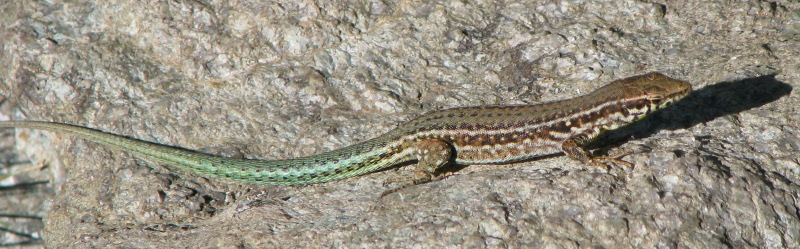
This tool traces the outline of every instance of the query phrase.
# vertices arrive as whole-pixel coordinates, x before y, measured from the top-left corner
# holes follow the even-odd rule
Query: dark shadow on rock
[[[597,140],[599,144],[607,145],[624,143],[633,138],[649,137],[663,129],[674,130],[687,128],[731,114],[737,113],[758,107],[777,100],[791,93],[792,89],[791,85],[778,81],[774,75],[769,75],[729,82],[721,82],[695,90],[683,99],[672,105],[628,126],[604,134]]]

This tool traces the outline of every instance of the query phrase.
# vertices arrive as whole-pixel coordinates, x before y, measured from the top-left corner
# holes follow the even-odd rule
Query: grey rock
[[[17,148],[12,154],[4,149],[2,175],[30,166],[10,163],[27,158],[46,167],[19,173],[0,182],[7,186],[49,179],[31,192],[12,192],[0,202],[0,212],[44,215],[42,236],[48,248],[118,247],[191,248],[227,247],[448,248],[470,247],[615,248],[800,248],[800,109],[800,99],[792,89],[800,86],[799,2],[795,1],[742,1],[725,3],[696,0],[650,3],[642,1],[420,2],[355,1],[160,1],[147,3],[111,0],[102,2],[14,1],[2,4],[0,38],[0,114],[3,119],[47,120],[83,125],[147,140],[233,157],[280,159],[320,153],[375,137],[403,121],[439,108],[492,104],[528,104],[579,96],[615,79],[655,71],[692,82],[697,91],[675,106],[606,136],[597,145],[600,151],[637,150],[625,158],[637,167],[608,172],[558,156],[508,165],[475,165],[453,170],[438,181],[410,187],[381,198],[385,181],[412,174],[403,167],[336,182],[303,186],[257,186],[213,179],[147,162],[72,137],[31,130],[3,131],[2,148]],[[38,236],[43,225],[12,219],[11,228]],[[7,232],[0,237],[7,245],[26,240]]]

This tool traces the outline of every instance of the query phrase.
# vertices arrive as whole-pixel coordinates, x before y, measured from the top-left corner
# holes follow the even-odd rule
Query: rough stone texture
[[[314,154],[368,139],[426,111],[457,106],[536,103],[581,95],[615,79],[655,70],[693,83],[696,91],[678,105],[607,136],[598,145],[601,151],[639,150],[626,158],[637,167],[612,174],[559,157],[501,166],[474,165],[452,170],[449,177],[380,197],[387,180],[411,174],[407,166],[337,182],[304,186],[256,186],[205,178],[144,161],[69,136],[18,129],[15,149],[48,167],[16,175],[1,182],[4,186],[49,179],[57,194],[6,193],[0,202],[1,212],[19,212],[21,205],[41,207],[27,210],[45,216],[44,245],[54,248],[109,247],[203,248],[216,247],[251,247],[434,248],[438,247],[649,248],[800,248],[800,99],[794,89],[800,84],[800,4],[796,1],[513,1],[445,2],[413,1],[117,1],[8,1],[0,4],[1,118],[59,121],[93,127],[135,137],[233,157],[284,158]],[[3,175],[22,168],[6,162]],[[21,229],[35,234],[36,225]]]

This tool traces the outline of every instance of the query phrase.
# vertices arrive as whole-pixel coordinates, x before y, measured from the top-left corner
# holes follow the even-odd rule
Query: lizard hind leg
[[[437,170],[450,162],[453,155],[453,148],[447,142],[437,139],[426,139],[418,142],[414,145],[415,155],[418,162],[415,166],[416,169],[413,177],[407,178],[392,179],[387,181],[384,185],[393,182],[407,182],[404,185],[397,188],[386,191],[380,196],[385,196],[407,187],[431,181]]]
[[[416,166],[417,169],[415,175],[415,179],[412,181],[416,184],[423,183],[431,180],[437,170],[445,165],[450,161],[453,154],[453,148],[447,143],[438,139],[428,139],[420,141],[416,144],[416,155],[418,162]]]

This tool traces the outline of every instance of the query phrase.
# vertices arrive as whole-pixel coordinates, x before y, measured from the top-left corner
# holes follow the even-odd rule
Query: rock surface
[[[51,190],[34,188],[36,193],[12,192],[0,202],[1,213],[32,212],[44,216],[44,246],[55,248],[120,247],[190,248],[235,247],[439,248],[443,247],[650,248],[800,248],[800,99],[794,89],[800,84],[800,5],[797,1],[738,1],[725,4],[711,1],[536,1],[526,2],[399,1],[108,1],[10,1],[0,11],[0,94],[2,119],[48,120],[83,125],[147,140],[233,157],[280,159],[319,153],[375,137],[403,121],[439,108],[492,104],[529,104],[578,96],[616,79],[656,70],[694,84],[695,92],[679,103],[633,125],[608,134],[596,145],[602,151],[638,150],[625,158],[637,167],[612,174],[558,156],[508,165],[474,165],[450,171],[445,179],[404,189],[381,198],[385,181],[412,174],[407,166],[336,182],[304,186],[256,186],[207,178],[142,160],[69,136],[29,130],[17,130],[15,143],[7,130],[2,144],[48,166],[3,179],[2,185],[16,185],[49,179]],[[3,175],[26,167],[7,163],[22,155],[4,155]],[[42,228],[13,220],[27,232]],[[4,234],[5,243],[16,243],[12,235]]]

